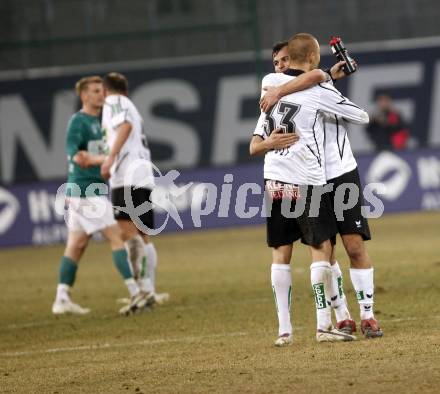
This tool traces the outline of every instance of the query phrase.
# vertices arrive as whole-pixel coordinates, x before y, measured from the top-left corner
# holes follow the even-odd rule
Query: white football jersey
[[[347,132],[348,126],[346,121],[342,117],[335,115],[326,115],[324,119],[325,139],[325,160],[326,176],[327,180],[333,179],[353,170],[357,167],[357,163],[354,157],[349,140]]]
[[[286,133],[295,132],[301,137],[295,144],[285,149],[268,151],[265,156],[264,169],[264,178],[300,185],[324,185],[327,179],[325,165],[326,160],[324,145],[324,114],[331,114],[340,116],[349,121],[361,124],[368,123],[368,114],[345,97],[329,83],[323,83],[309,89],[293,93],[283,97],[271,110],[269,114],[261,113],[254,134],[266,139],[275,128],[282,127]],[[303,72],[299,70],[289,70],[285,73],[274,73],[266,75],[263,79],[262,86],[277,86],[285,83]]]
[[[151,160],[151,156],[143,129],[143,120],[136,108],[129,98],[125,96],[114,94],[106,97],[102,114],[102,124],[110,150],[117,136],[117,129],[122,123],[127,122],[131,124],[132,128],[128,138],[121,149],[111,169],[110,186],[113,188],[125,186],[133,186],[144,187],[152,189],[154,185],[154,177]]]

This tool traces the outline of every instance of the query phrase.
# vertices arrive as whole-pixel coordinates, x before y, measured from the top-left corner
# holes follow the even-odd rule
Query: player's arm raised
[[[328,73],[318,69],[313,70],[300,75],[299,76],[284,84],[276,87],[268,86],[262,87],[266,94],[260,98],[260,107],[261,111],[265,112],[269,111],[271,107],[277,103],[282,97],[292,93],[304,90],[323,82],[328,81],[330,77],[335,80],[343,78],[345,75],[341,67],[346,63],[343,61],[337,63],[330,69]]]
[[[112,146],[112,148],[109,154],[106,158],[101,167],[101,175],[107,180],[110,176],[110,169],[114,162],[114,161],[121,150],[123,146],[127,140],[132,130],[132,124],[126,121],[122,123],[117,127],[117,136]]]
[[[369,116],[367,112],[352,102],[330,84],[326,83],[323,83],[318,85],[321,88],[320,95],[319,109],[327,113],[333,114],[341,117],[349,123],[360,124],[369,124]]]
[[[269,111],[271,107],[275,105],[283,96],[299,91],[307,89],[317,84],[326,80],[326,74],[322,70],[316,69],[309,72],[303,74],[282,85],[276,87],[270,86],[263,86],[263,89],[266,93],[261,97],[260,102],[260,107],[261,111],[265,112]]]

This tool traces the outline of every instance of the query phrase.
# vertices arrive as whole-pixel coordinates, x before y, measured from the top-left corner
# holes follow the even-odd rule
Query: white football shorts
[[[81,198],[77,197],[69,197],[67,201],[68,203],[68,213],[67,224],[69,231],[83,231],[89,235],[117,223],[114,217],[112,203],[105,196],[96,196],[94,197]]]

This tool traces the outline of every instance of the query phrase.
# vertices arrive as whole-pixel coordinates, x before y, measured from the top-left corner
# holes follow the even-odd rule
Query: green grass
[[[440,382],[440,253],[440,212],[388,216],[370,222],[374,239],[367,245],[374,262],[376,282],[375,309],[385,335],[379,340],[360,340],[354,343],[318,344],[314,340],[315,314],[309,279],[309,253],[303,245],[295,245],[293,263],[293,317],[295,341],[292,347],[278,349],[271,346],[277,334],[277,321],[270,285],[270,251],[265,245],[265,228],[259,227],[161,235],[154,241],[159,254],[158,290],[171,292],[171,302],[150,312],[127,318],[118,317],[116,299],[126,296],[126,290],[113,265],[107,244],[91,244],[82,262],[73,295],[75,301],[92,309],[91,315],[53,317],[50,311],[54,297],[61,247],[11,249],[0,251],[0,393],[178,393],[187,392],[280,393],[341,392],[437,392]],[[339,243],[338,258],[345,277],[345,287],[352,314],[358,319],[358,308],[348,275],[348,263]]]

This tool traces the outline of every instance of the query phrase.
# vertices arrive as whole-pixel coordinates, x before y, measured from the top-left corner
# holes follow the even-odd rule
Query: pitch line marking
[[[10,330],[22,328],[36,327],[54,325],[65,324],[69,324],[73,322],[69,321],[63,321],[63,316],[61,316],[59,320],[55,319],[51,320],[44,320],[32,322],[24,323],[16,323],[0,326],[0,330]],[[168,310],[179,312],[190,310],[198,309],[200,305],[177,305],[175,306],[167,306]],[[246,300],[241,300],[240,303],[253,303],[272,302],[273,300],[267,297],[261,297],[259,298],[254,298]],[[112,318],[116,318],[120,317],[116,312],[112,314],[108,314],[97,317],[97,319],[102,320]],[[218,302],[209,305],[219,305],[222,303]]]
[[[25,323],[12,324],[6,325],[2,327],[0,325],[0,330],[10,330],[24,328],[46,326],[51,325],[68,324],[72,323],[70,321],[54,320],[43,320],[45,321],[40,321]],[[391,319],[382,319],[379,317],[379,322],[401,322],[418,320],[420,318],[416,317],[399,318]],[[172,310],[177,311],[184,311],[198,308],[195,306],[177,306],[172,308]],[[101,316],[99,318],[103,320],[114,317],[119,317],[115,314],[110,314]],[[425,319],[429,319],[440,320],[440,315],[436,316],[425,317]],[[259,301],[266,301],[266,299],[262,299]]]
[[[122,348],[134,346],[146,346],[174,342],[174,343],[198,341],[200,340],[221,338],[237,336],[244,336],[249,333],[243,332],[233,332],[229,333],[208,335],[196,336],[178,337],[166,339],[160,339],[146,340],[134,342],[118,344],[113,344],[107,343],[95,345],[90,345],[71,347],[49,348],[51,349],[12,352],[0,353],[0,357],[16,357],[40,354],[51,354],[63,352],[71,352],[80,351],[97,350],[115,348]]]
[[[209,339],[223,338],[237,336],[244,336],[250,334],[246,332],[231,332],[233,333],[213,334],[213,335],[180,337],[167,339],[161,339],[145,340],[136,342],[117,344],[112,344],[106,343],[99,345],[91,345],[72,347],[66,347],[37,350],[26,351],[8,352],[0,353],[0,357],[16,357],[40,354],[51,354],[63,352],[85,351],[92,350],[98,350],[116,348],[122,348],[134,346],[146,346],[172,342],[176,343],[183,342],[188,342]],[[412,317],[407,318],[387,319],[379,320],[382,322],[401,322],[418,320],[418,318]],[[294,326],[294,331],[306,329],[305,327],[299,326]],[[431,316],[430,318],[436,320],[440,319],[439,315],[435,316]]]

